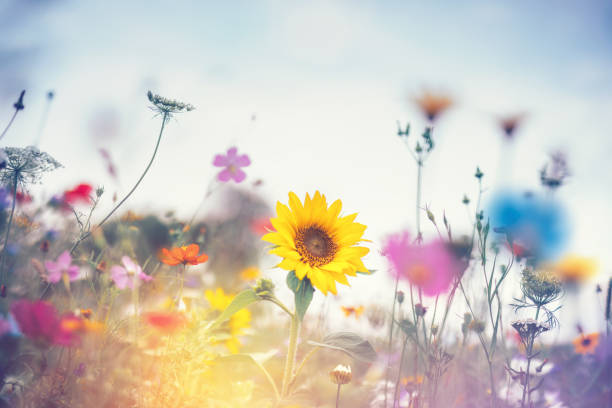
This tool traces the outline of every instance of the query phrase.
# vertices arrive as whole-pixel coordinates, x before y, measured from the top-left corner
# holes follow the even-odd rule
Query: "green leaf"
[[[373,274],[377,272],[377,270],[373,269],[368,269],[368,272],[358,271],[355,272],[358,274],[369,275]]]
[[[294,292],[296,313],[299,320],[302,321],[307,310],[312,300],[314,292],[314,288],[309,280],[306,276],[301,280],[295,275],[295,271],[290,271],[287,276],[287,286]]]
[[[368,363],[371,363],[375,361],[377,357],[377,353],[369,342],[353,332],[338,332],[326,335],[321,342],[309,341],[309,344],[321,347],[342,351],[344,352],[356,360]]]
[[[254,291],[253,289],[247,289],[235,296],[231,303],[228,306],[213,322],[211,322],[207,328],[207,330],[213,330],[219,326],[233,315],[242,309],[260,299]]]

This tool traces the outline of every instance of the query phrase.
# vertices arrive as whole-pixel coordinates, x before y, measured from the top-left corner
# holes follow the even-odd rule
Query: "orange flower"
[[[158,256],[161,262],[171,266],[182,264],[198,265],[207,261],[209,257],[204,253],[198,256],[199,250],[199,246],[196,244],[191,244],[187,246],[175,247],[169,250],[165,248],[162,248]]]
[[[599,342],[599,333],[593,333],[585,335],[586,334],[581,333],[580,336],[573,340],[573,343],[575,348],[575,352],[579,354],[594,354],[596,348]]]
[[[363,312],[364,310],[364,305],[357,307],[350,306],[352,307],[345,306],[341,306],[341,308],[344,313],[346,317],[348,317],[352,314],[354,314],[356,319],[358,319]]]
[[[445,95],[441,94],[436,94],[425,91],[421,96],[415,99],[416,103],[431,122],[434,122],[437,117],[444,111],[445,111],[453,105],[453,100],[449,97]]]
[[[143,315],[144,320],[150,325],[162,332],[167,333],[171,333],[181,328],[187,324],[187,320],[184,314],[179,312],[166,312],[161,311],[157,312],[148,312]]]

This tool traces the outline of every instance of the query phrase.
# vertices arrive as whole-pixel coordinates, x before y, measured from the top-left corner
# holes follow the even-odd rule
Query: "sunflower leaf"
[[[326,335],[321,342],[308,341],[309,344],[317,346],[341,351],[347,354],[356,360],[368,363],[371,363],[375,361],[377,357],[377,353],[369,342],[353,332],[337,332]]]
[[[287,276],[287,286],[294,292],[296,313],[299,320],[302,321],[307,310],[312,300],[314,292],[314,288],[309,280],[306,276],[301,280],[296,276],[295,271],[290,271]]]
[[[213,330],[219,326],[233,315],[242,309],[251,304],[261,299],[260,298],[253,289],[247,289],[235,296],[234,298],[224,311],[212,322],[208,325],[207,330]]]

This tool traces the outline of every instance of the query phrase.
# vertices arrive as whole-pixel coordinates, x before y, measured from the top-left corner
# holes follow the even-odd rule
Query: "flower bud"
[[[330,378],[331,382],[335,384],[342,385],[350,383],[352,379],[352,374],[350,366],[344,366],[339,363],[330,373]]]

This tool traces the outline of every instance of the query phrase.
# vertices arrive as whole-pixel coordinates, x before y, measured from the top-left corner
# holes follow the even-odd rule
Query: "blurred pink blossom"
[[[51,261],[45,261],[45,267],[48,272],[47,277],[47,281],[51,283],[56,283],[60,281],[64,272],[68,277],[70,281],[78,280],[79,272],[79,267],[76,265],[72,265],[72,258],[68,250],[66,250],[59,256],[55,262]]]
[[[383,254],[389,259],[394,277],[405,279],[422,290],[423,294],[431,297],[447,291],[458,270],[457,261],[447,248],[443,241],[437,240],[421,245],[411,243],[408,232],[400,232],[389,237],[383,249]]]
[[[62,321],[58,315],[57,311],[52,304],[44,301],[31,301],[23,299],[15,302],[11,305],[10,310],[18,325],[21,332],[27,337],[33,340],[45,342],[45,343],[66,346],[71,346],[77,344],[80,339],[76,334],[62,329]]]
[[[122,259],[123,267],[119,265],[113,266],[110,271],[111,275],[111,278],[119,289],[124,289],[127,287],[133,290],[134,286],[134,276],[143,281],[151,281],[152,277],[144,273],[139,265],[127,256],[123,256]]]
[[[249,166],[251,163],[248,155],[237,155],[237,147],[233,147],[228,150],[226,155],[216,155],[212,164],[217,167],[225,167],[217,176],[219,181],[226,182],[232,179],[237,183],[242,182],[246,177],[246,173],[240,168]]]

